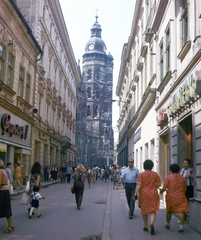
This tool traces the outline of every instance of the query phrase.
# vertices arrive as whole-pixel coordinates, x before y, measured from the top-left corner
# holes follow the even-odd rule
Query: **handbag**
[[[27,193],[24,192],[22,195],[21,204],[23,205],[27,205],[28,203],[28,198]]]
[[[30,181],[31,173],[29,176],[29,180],[27,181],[25,191],[28,192],[29,192],[30,188]]]
[[[71,188],[71,193],[74,194],[75,192],[74,184]]]

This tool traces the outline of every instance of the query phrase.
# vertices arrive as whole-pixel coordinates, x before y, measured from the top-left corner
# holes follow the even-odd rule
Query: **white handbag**
[[[29,180],[27,181],[25,191],[28,192],[29,192],[30,188],[30,181],[31,173],[29,176]]]
[[[27,181],[26,186],[26,190],[25,188],[26,192],[29,192],[30,188],[30,181]]]

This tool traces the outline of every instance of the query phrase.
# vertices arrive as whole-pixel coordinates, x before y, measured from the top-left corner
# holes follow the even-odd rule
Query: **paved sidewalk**
[[[135,207],[134,219],[129,219],[129,212],[126,199],[124,187],[119,187],[118,190],[113,190],[113,186],[111,181],[108,187],[108,192],[104,223],[102,236],[102,240],[120,240],[124,239],[129,240],[141,240],[143,239],[150,240],[154,238],[156,240],[171,240],[169,239],[178,240],[188,240],[186,239],[201,240],[201,235],[191,228],[187,222],[185,222],[184,227],[184,234],[178,232],[179,224],[176,215],[172,216],[170,229],[169,230],[164,227],[166,212],[165,208],[161,208],[157,213],[155,224],[155,232],[156,232],[154,236],[150,234],[150,230],[147,232],[143,231],[143,222],[140,207],[139,209],[137,201]]]

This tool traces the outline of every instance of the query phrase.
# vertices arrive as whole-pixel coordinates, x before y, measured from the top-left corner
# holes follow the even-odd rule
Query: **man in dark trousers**
[[[134,159],[130,158],[128,161],[128,167],[123,170],[120,179],[121,183],[124,182],[125,186],[125,192],[129,209],[129,218],[132,219],[133,219],[133,217],[135,206],[135,201],[133,198],[135,191],[137,181],[139,173],[139,170],[135,167],[134,166]]]

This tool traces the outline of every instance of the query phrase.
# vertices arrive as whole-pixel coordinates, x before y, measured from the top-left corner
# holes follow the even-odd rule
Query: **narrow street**
[[[86,182],[83,202],[80,210],[76,210],[75,197],[70,191],[71,184],[55,184],[41,189],[41,194],[46,196],[46,199],[40,201],[40,209],[42,214],[41,218],[37,218],[34,214],[33,219],[29,219],[27,213],[28,205],[20,205],[21,194],[12,197],[13,222],[15,226],[15,230],[8,234],[3,233],[7,226],[6,219],[0,219],[0,240],[21,240],[33,240],[37,239],[46,240],[62,240],[66,239],[71,240],[135,240],[148,239],[167,240],[171,239],[176,240],[185,240],[190,239],[197,240],[201,239],[201,236],[196,232],[186,223],[184,226],[185,233],[181,234],[177,232],[178,228],[177,219],[174,215],[171,221],[171,230],[164,229],[165,215],[165,209],[161,209],[157,214],[157,218],[155,223],[156,235],[152,236],[149,232],[142,231],[143,223],[140,211],[136,204],[134,219],[130,220],[128,217],[128,209],[124,190],[121,186],[118,190],[113,190],[111,181],[103,182],[98,179],[89,189]]]

